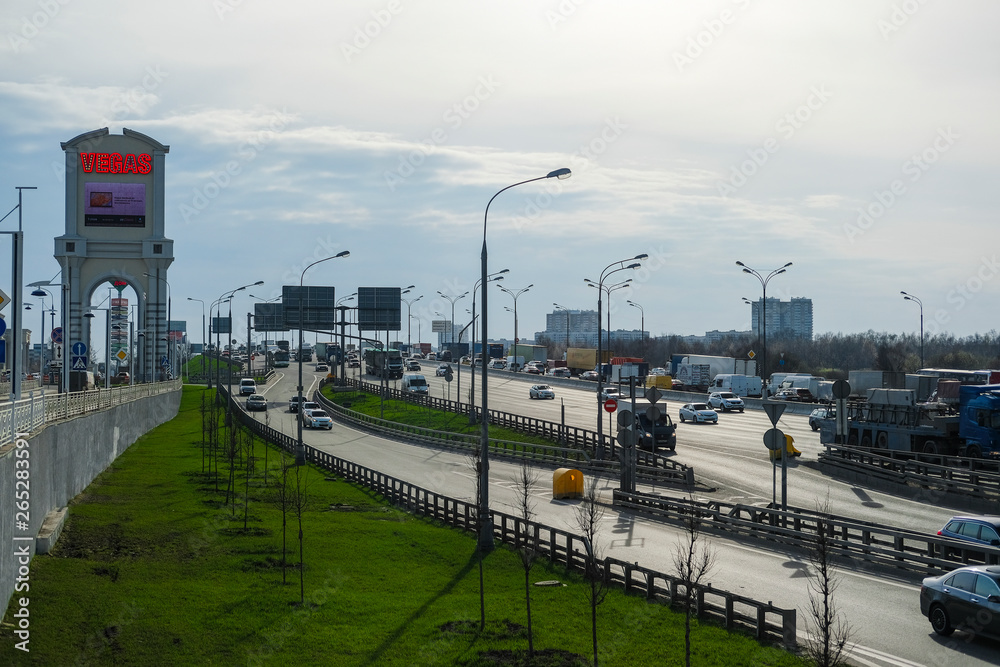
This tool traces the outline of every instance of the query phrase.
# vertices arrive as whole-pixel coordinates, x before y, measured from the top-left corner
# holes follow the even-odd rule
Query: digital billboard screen
[[[85,226],[110,227],[145,227],[146,199],[145,183],[105,183],[87,182],[84,191],[84,222]]]

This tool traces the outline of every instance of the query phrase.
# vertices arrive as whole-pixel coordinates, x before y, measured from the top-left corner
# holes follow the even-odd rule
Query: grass
[[[142,437],[72,503],[66,527],[51,556],[38,556],[31,562],[30,583],[30,595],[30,653],[17,652],[11,622],[12,605],[0,630],[0,664],[195,665],[265,664],[326,665],[398,665],[589,664],[563,661],[568,655],[591,656],[589,614],[583,583],[577,575],[539,563],[532,572],[533,581],[559,579],[565,586],[533,589],[534,647],[550,652],[548,662],[499,662],[494,658],[525,653],[523,575],[517,555],[500,547],[485,557],[487,628],[479,632],[479,592],[474,537],[403,513],[372,494],[314,468],[302,468],[309,501],[304,515],[305,605],[300,604],[295,517],[289,525],[287,583],[282,583],[281,512],[267,499],[273,495],[278,453],[268,449],[268,481],[263,480],[265,445],[256,443],[257,467],[249,487],[249,520],[245,531],[241,508],[228,507],[210,475],[202,472],[200,402],[214,392],[186,386],[178,417]],[[598,611],[602,665],[668,665],[683,663],[683,615],[614,590]],[[694,626],[694,663],[701,665],[803,665],[797,657],[707,624]]]
[[[470,426],[468,414],[440,410],[401,400],[388,399],[384,400],[384,418],[390,421],[447,432],[479,436],[482,427],[478,422]],[[382,408],[379,395],[363,391],[334,391],[333,385],[325,385],[321,391],[332,402],[368,416],[382,417]],[[549,446],[558,446],[553,441],[543,438],[529,435],[507,428],[490,424],[490,437],[495,439]]]

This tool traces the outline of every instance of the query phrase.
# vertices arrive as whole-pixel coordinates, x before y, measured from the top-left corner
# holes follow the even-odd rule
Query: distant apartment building
[[[752,303],[752,330],[755,335],[761,335],[762,312],[766,310],[766,329],[768,337],[777,336],[796,337],[812,339],[813,333],[813,306],[810,298],[793,297],[788,301],[782,301],[774,297],[766,299],[766,309],[762,299]]]
[[[570,310],[560,309],[546,314],[546,330],[539,332],[535,332],[535,338],[544,337],[558,344],[574,347],[597,348],[598,318],[597,311],[591,310]],[[620,342],[639,341],[650,336],[646,331],[617,329],[610,332],[611,343]],[[605,329],[602,333],[604,342],[608,342],[609,332]]]

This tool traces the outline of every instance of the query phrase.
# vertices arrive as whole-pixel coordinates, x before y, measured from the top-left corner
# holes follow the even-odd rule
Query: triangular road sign
[[[769,418],[773,426],[776,426],[779,419],[787,406],[786,403],[766,401],[766,400],[762,402],[762,407]]]

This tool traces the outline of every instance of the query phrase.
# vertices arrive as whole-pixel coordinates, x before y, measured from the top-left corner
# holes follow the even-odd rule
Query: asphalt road
[[[918,608],[919,577],[904,573],[842,570],[836,601],[852,627],[856,644],[850,657],[857,665],[996,665],[1000,660],[1000,642],[958,633],[946,639],[935,636]],[[698,481],[717,489],[702,498],[765,504],[772,498],[771,467],[761,436],[770,424],[763,412],[721,414],[719,425],[679,425],[676,459],[695,468]],[[919,496],[897,497],[826,478],[810,465],[819,449],[818,436],[809,429],[805,415],[783,415],[779,424],[804,454],[788,470],[788,504],[813,509],[826,502],[835,514],[934,533],[955,512],[926,505]],[[473,501],[474,482],[467,458],[460,454],[376,437],[338,424],[332,431],[304,431],[304,440],[310,445],[440,493]],[[800,640],[806,639],[808,628],[809,582],[814,575],[803,554],[790,549],[705,534],[716,554],[716,566],[709,578],[713,586],[797,610]],[[605,479],[599,487],[609,506],[598,546],[608,555],[669,573],[673,571],[671,557],[682,531],[658,521],[610,508],[610,496],[618,480]],[[597,413],[594,384],[579,388],[556,386],[556,401],[529,401],[527,394],[530,383],[546,381],[496,374],[490,376],[490,407],[558,421],[564,408],[566,423],[594,428]],[[551,498],[550,469],[541,469],[535,490],[537,521],[577,533],[575,501],[556,501]],[[262,391],[270,402],[270,425],[292,435],[296,432],[294,416],[286,411],[298,379],[295,364]],[[492,506],[512,513],[515,465],[496,460],[491,461],[490,497]],[[437,363],[423,365],[434,396],[447,395],[446,383],[432,374]],[[305,393],[312,394],[322,377],[306,364]],[[468,391],[468,374],[462,373],[463,395]],[[677,402],[670,401],[670,415],[676,420]]]

